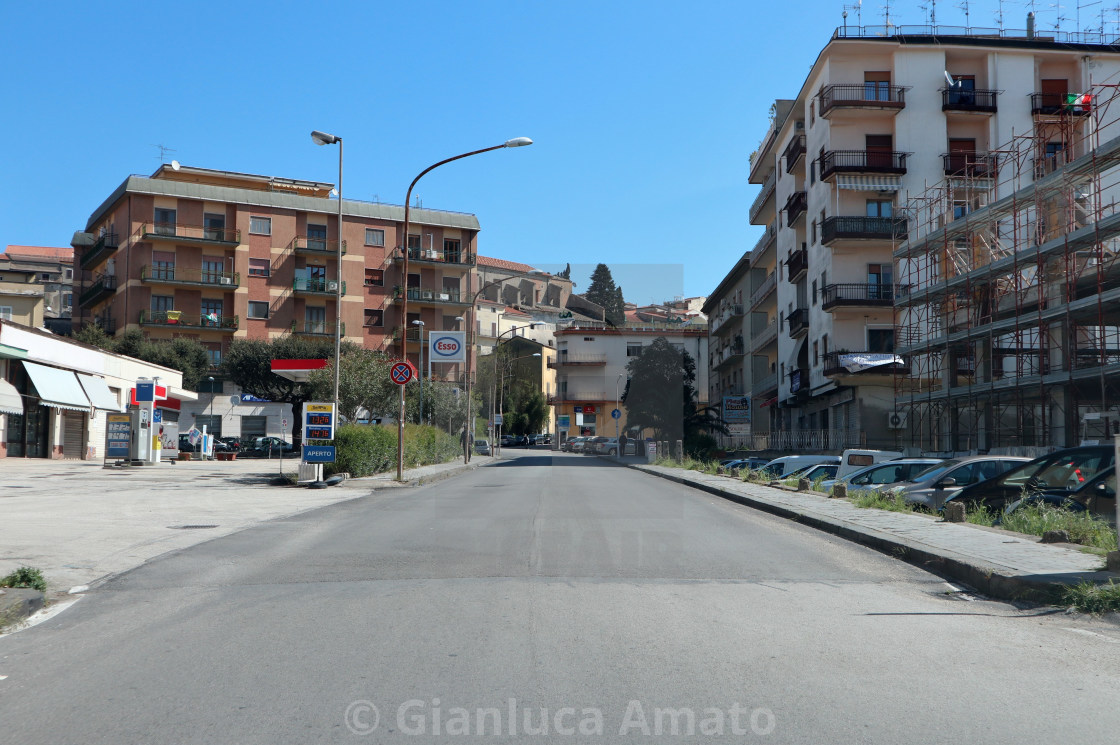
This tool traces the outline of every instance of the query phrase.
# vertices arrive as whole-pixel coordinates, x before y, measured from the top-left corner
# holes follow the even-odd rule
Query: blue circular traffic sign
[[[611,411],[611,417],[614,419],[620,419],[621,415],[621,411],[617,408],[616,408]]]
[[[392,381],[399,385],[405,385],[412,377],[412,366],[405,362],[397,362],[391,367],[390,374]]]

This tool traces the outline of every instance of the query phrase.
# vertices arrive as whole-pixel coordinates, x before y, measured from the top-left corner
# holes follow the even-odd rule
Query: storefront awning
[[[22,398],[13,385],[0,377],[0,413],[15,414],[23,414]]]
[[[839,189],[863,191],[897,191],[901,189],[901,177],[897,176],[881,175],[877,176],[871,175],[848,175],[837,177],[837,185]]]
[[[109,389],[104,379],[83,373],[76,373],[84,391],[89,399],[97,409],[119,413],[122,409],[116,398]]]
[[[88,411],[92,405],[72,371],[49,367],[25,361],[23,364],[40,398],[43,406],[80,411]]]

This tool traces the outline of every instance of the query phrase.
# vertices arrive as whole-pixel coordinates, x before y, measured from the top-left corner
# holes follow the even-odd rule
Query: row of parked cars
[[[215,438],[214,449],[216,453],[226,452],[231,453],[237,453],[242,457],[276,457],[281,454],[286,455],[298,453],[298,447],[280,438],[274,437],[259,437],[245,440],[237,436]],[[180,432],[179,439],[179,450],[185,452],[197,452],[201,447],[201,442],[192,445],[188,435]]]
[[[992,511],[1012,512],[1027,504],[1045,504],[1073,511],[1089,513],[1116,524],[1116,494],[1115,451],[1111,445],[1094,445],[1064,449],[1036,459],[1005,455],[979,455],[955,458],[907,457],[888,451],[849,450],[840,456],[799,455],[787,456],[764,462],[756,458],[724,460],[723,467],[763,471],[774,478],[805,478],[814,482],[821,479],[820,488],[828,492],[837,483],[847,484],[849,492],[864,489],[897,494],[908,502],[933,511],[940,511],[951,501],[983,506]]]
[[[560,450],[566,452],[614,456],[619,454],[619,438],[602,436],[578,436],[564,441],[560,446]],[[636,454],[638,445],[634,439],[627,439],[624,454]]]

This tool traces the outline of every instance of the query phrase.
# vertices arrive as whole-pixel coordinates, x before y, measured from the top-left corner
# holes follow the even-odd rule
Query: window
[[[408,247],[410,251],[414,251],[418,252],[421,248],[421,236],[418,234],[410,234],[408,237]]]
[[[383,326],[383,310],[377,309],[367,309],[364,311],[365,317],[364,325],[367,327],[379,327]]]
[[[821,344],[822,355],[827,356],[828,352],[828,334],[822,335]]]
[[[811,223],[811,241],[814,245],[817,241],[817,222],[815,218]]]
[[[220,367],[222,358],[222,349],[220,343],[212,343],[206,345],[210,364],[211,367]],[[215,380],[213,385],[216,389],[215,393],[223,393],[223,382],[219,380]]]
[[[41,282],[49,282],[51,277],[52,276],[48,273],[41,273],[40,278]]]
[[[408,276],[408,287],[413,288],[420,288],[420,274],[416,274],[410,273]]]
[[[271,217],[266,217],[250,216],[250,227],[249,231],[251,234],[264,235],[271,235]]]
[[[365,269],[365,286],[384,286],[384,271],[380,269]]]
[[[325,251],[327,247],[326,245],[327,227],[324,225],[307,224],[307,248],[314,250]]]
[[[176,210],[164,208],[154,208],[154,233],[161,235],[175,235],[176,231],[175,227],[176,219]]]
[[[888,218],[892,216],[892,200],[874,200],[870,199],[866,201],[866,216],[876,218]]]
[[[63,296],[63,307],[72,307],[72,293],[65,293]]]
[[[870,264],[868,267],[868,284],[883,287],[889,287],[893,282],[893,265],[889,264]]]
[[[71,269],[65,269],[64,274],[65,279],[72,279],[73,275],[73,270]]]
[[[223,301],[219,299],[208,299],[204,298],[201,302],[201,306],[202,324],[206,326],[216,326],[220,325],[223,314]]]
[[[444,261],[452,263],[461,263],[461,244],[459,240],[452,240],[448,239],[444,241]]]
[[[812,347],[813,345],[813,366],[816,367],[819,363],[819,345],[818,341],[814,341]]]
[[[811,284],[811,297],[812,305],[816,306],[817,298],[817,281],[813,280]]]
[[[305,324],[307,333],[326,333],[325,319],[326,315],[325,311],[325,307],[305,307]]]
[[[249,258],[249,268],[248,272],[249,276],[267,277],[270,276],[270,264],[268,259],[260,258]]]
[[[872,101],[890,101],[890,71],[874,71],[872,72],[865,72],[865,87],[864,94],[865,100]]]
[[[222,282],[223,279],[229,280],[224,275],[225,262],[223,258],[209,257],[203,257],[202,262],[202,282],[209,284],[228,284],[229,282]]]
[[[225,240],[225,216],[218,214],[204,214],[204,237],[208,240],[217,241],[221,241]]]
[[[815,125],[815,102],[810,102],[810,126]]]
[[[248,318],[253,319],[267,319],[269,316],[269,304],[265,301],[248,301]]]
[[[175,252],[153,251],[152,256],[153,279],[173,280],[175,277]]]
[[[153,295],[151,298],[151,309],[153,313],[163,313],[170,310],[174,310],[174,296],[163,296]]]
[[[892,353],[894,350],[894,332],[893,328],[881,328],[883,329],[867,328],[868,349],[867,351],[873,353]]]
[[[626,357],[639,357],[642,353],[642,343],[627,343],[626,348]]]
[[[11,321],[13,316],[13,306],[0,306],[0,320],[4,320]]]
[[[372,246],[385,246],[385,231],[382,229],[366,228],[365,233],[365,245]]]

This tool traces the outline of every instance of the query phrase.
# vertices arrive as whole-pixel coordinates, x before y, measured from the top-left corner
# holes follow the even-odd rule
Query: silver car
[[[821,489],[828,492],[837,483],[847,483],[850,492],[865,489],[882,490],[883,486],[907,481],[918,473],[940,462],[939,458],[901,458],[882,462],[865,467],[841,478],[823,481]]]
[[[997,477],[1014,467],[1031,460],[1025,457],[982,455],[947,459],[915,475],[907,482],[896,487],[892,491],[903,496],[906,501],[924,506],[934,511],[940,510],[946,501],[966,486]]]

